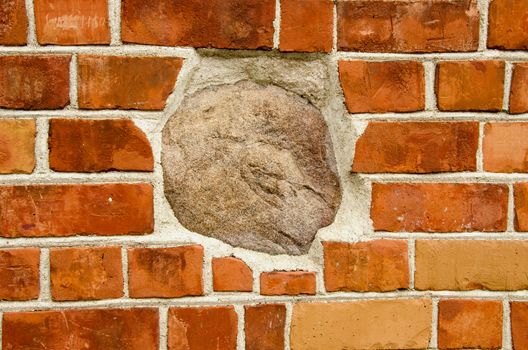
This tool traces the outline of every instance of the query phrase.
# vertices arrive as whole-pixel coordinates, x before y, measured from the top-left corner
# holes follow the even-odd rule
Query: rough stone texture
[[[483,151],[484,163],[484,170],[491,172],[503,172],[507,173],[524,172],[528,172],[528,123],[508,123],[496,122],[494,123],[486,123],[484,131]]]
[[[344,95],[347,108],[350,113],[408,112],[423,110],[425,106],[425,92],[424,69],[423,64],[419,62],[409,61],[378,62],[356,61],[339,61],[339,76]]]
[[[501,301],[491,301],[454,299],[456,300],[441,300],[438,305],[438,345],[440,349],[498,349],[502,347],[502,318],[503,314]]]
[[[275,0],[210,0],[205,3],[201,0],[157,0],[155,4],[149,1],[139,0],[124,0],[122,4],[122,41],[127,43],[152,44],[156,45],[206,47],[233,49],[270,49],[273,45],[273,21],[275,17]]]
[[[489,11],[488,44],[488,48],[511,50],[524,50],[528,49],[528,33],[527,29],[528,17],[528,2],[524,0],[493,0],[489,7]]]
[[[158,323],[159,317],[158,310],[153,308],[136,308],[134,309],[98,309],[28,312],[18,312],[4,313],[2,326],[3,330],[2,343],[3,349],[16,350],[41,349],[88,349],[121,350],[159,350],[159,328]]]
[[[153,156],[149,141],[144,133],[130,120],[87,120],[65,119],[51,119],[49,126],[49,160],[51,169],[60,172],[96,172],[116,170],[123,171],[152,171],[154,164]]]
[[[263,87],[246,81],[238,84],[209,88],[186,99],[176,114],[169,120],[163,131],[162,163],[164,170],[165,194],[178,220],[190,230],[220,239],[232,245],[272,253],[302,254],[307,252],[317,230],[332,223],[341,198],[339,182],[335,172],[335,161],[331,142],[323,116],[305,101],[277,87]]]
[[[25,45],[27,42],[27,34],[28,22],[26,13],[25,0],[2,0],[0,3],[0,45]]]
[[[0,108],[37,110],[42,109],[61,109],[69,104],[69,73],[71,56],[63,55],[22,55],[20,56],[4,56],[0,57]]]
[[[510,302],[511,316],[510,314],[511,322],[511,326],[513,346],[515,350],[528,350],[528,302]]]
[[[233,307],[203,307],[191,308],[173,308],[169,309],[168,323],[168,350],[235,350],[237,347],[237,314]]]
[[[283,350],[285,343],[284,335],[285,331],[286,311],[285,305],[279,304],[265,304],[267,305],[245,306],[245,327],[244,325],[245,334],[246,350]]]
[[[123,297],[123,280],[121,256],[121,247],[101,247],[99,248],[75,248],[53,249],[50,252],[50,267],[51,293],[53,300],[57,301],[78,300],[93,300],[115,298]]]
[[[383,1],[363,0],[357,1],[337,0],[338,28],[338,50],[351,51],[378,52],[415,52],[419,53],[428,52],[476,51],[478,47],[479,29],[479,13],[476,0],[448,1]]]
[[[436,91],[438,108],[442,111],[485,111],[496,112],[501,110],[503,106],[504,72],[506,64],[502,61],[446,61],[438,63],[436,74]]]
[[[426,173],[472,171],[476,171],[476,158],[479,140],[479,126],[477,122],[371,122],[356,143],[355,154],[352,171],[359,173]]]
[[[213,289],[217,292],[251,292],[253,289],[253,273],[252,271],[245,262],[237,258],[231,257],[225,257],[223,258],[213,258],[212,262],[213,280]]]
[[[514,194],[515,216],[514,222],[516,231],[528,232],[528,183],[518,183],[514,185]]]
[[[40,287],[39,269],[40,263],[40,250],[35,248],[25,248],[23,249],[6,249],[0,250],[0,300],[15,301],[21,301],[37,299],[39,297]]]
[[[328,292],[346,291],[365,292],[385,292],[409,288],[409,274],[408,247],[406,241],[390,240],[377,240],[373,241],[356,243],[330,242],[323,242],[324,252],[324,271],[325,287]]]
[[[512,114],[517,114],[524,113],[528,112],[528,63],[518,63],[514,64],[512,77],[510,97],[509,106],[509,112]]]
[[[273,272],[265,272],[260,275],[260,293],[263,295],[299,295],[303,294],[308,295],[316,295],[316,275],[314,272],[296,271],[275,271]]]
[[[482,290],[503,291],[528,289],[528,281],[525,277],[528,273],[528,242],[522,241],[440,240],[417,240],[416,245],[416,259],[415,288],[419,290]]]
[[[375,300],[327,303],[320,302],[314,303],[301,303],[294,305],[293,310],[291,333],[291,350],[309,350],[398,349],[421,349],[428,348],[431,332],[432,307],[430,299],[417,299],[411,300],[399,299],[397,300]]]
[[[130,296],[134,298],[144,298],[153,297],[170,298],[188,296],[198,296],[203,295],[203,284],[202,280],[203,268],[203,247],[196,245],[188,246],[169,248],[136,248],[128,250],[129,290]]]
[[[154,224],[153,211],[153,190],[151,184],[111,184],[93,185],[60,185],[0,186],[0,236],[12,238],[21,237],[36,237],[86,235],[99,235],[103,236],[139,234],[152,233]]]
[[[110,44],[110,31],[108,17],[108,0],[34,0],[35,20],[37,37],[39,44],[44,45],[48,44],[65,45],[106,44]]]
[[[0,174],[23,173],[28,174],[33,172],[35,165],[35,146],[36,126],[34,120],[10,119],[4,119],[0,121]]]

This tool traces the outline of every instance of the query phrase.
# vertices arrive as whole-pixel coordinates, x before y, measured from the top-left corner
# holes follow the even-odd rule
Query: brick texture
[[[528,303],[524,302],[511,302],[510,304],[511,316],[510,314],[511,322],[511,326],[513,346],[514,350],[524,350],[528,349]]]
[[[27,174],[32,173],[35,166],[35,146],[36,126],[34,120],[18,119],[5,119],[0,121],[0,174],[22,173]]]
[[[215,258],[212,260],[213,282],[213,290],[219,292],[251,292],[253,289],[253,272],[245,262],[237,258],[231,257],[226,257],[222,258]]]
[[[27,42],[27,32],[28,22],[26,13],[25,0],[5,0],[0,3],[0,45],[25,45]]]
[[[246,350],[280,350],[284,349],[285,343],[285,338],[286,306],[279,304],[264,304],[266,305],[245,306],[245,332]]]
[[[260,275],[260,291],[262,295],[298,295],[303,294],[312,295],[316,294],[316,278],[315,273],[311,272],[297,271],[276,271],[274,272],[265,272]]]
[[[515,215],[515,219],[514,221],[516,231],[528,232],[528,183],[519,183],[514,185],[514,195]]]
[[[511,85],[509,108],[509,112],[512,114],[528,113],[528,63],[518,63],[513,66],[512,80]],[[528,12],[528,5],[527,10]]]
[[[528,49],[528,33],[526,30],[526,19],[528,15],[528,3],[524,0],[492,0],[489,7],[488,48],[511,50],[524,50]]]
[[[483,153],[484,159],[484,169],[490,172],[505,173],[528,172],[528,123],[486,123],[484,131]]]
[[[13,301],[21,301],[37,299],[39,297],[40,287],[39,271],[40,261],[40,250],[35,248],[24,248],[20,249],[0,249],[0,284],[3,288],[0,288],[0,300]]]

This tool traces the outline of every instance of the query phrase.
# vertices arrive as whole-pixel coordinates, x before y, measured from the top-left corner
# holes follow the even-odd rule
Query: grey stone
[[[185,98],[177,112],[170,118],[163,131],[162,160],[164,175],[165,194],[178,220],[189,230],[224,241],[232,245],[274,254],[284,253],[298,255],[307,252],[318,230],[332,223],[341,200],[341,195],[331,140],[322,114],[304,99],[275,86],[261,86],[251,82],[241,82],[234,85],[224,85],[205,89]]]

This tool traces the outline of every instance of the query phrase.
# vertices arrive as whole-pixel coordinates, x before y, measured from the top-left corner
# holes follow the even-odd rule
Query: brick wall
[[[3,0],[0,4],[0,302],[2,350],[40,349],[301,350],[461,348],[528,349],[528,162],[528,0],[208,0]],[[305,97],[324,114],[334,145],[343,199],[334,223],[320,230],[308,254],[298,256],[270,255],[232,246],[185,229],[174,216],[164,196],[164,179],[161,164],[161,130],[185,96],[208,85],[231,83],[246,79],[277,85]]]

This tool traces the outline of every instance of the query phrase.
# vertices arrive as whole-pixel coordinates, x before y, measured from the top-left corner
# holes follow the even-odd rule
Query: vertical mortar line
[[[276,0],[275,17],[273,24],[274,29],[273,42],[273,46],[274,50],[279,48],[280,40],[281,16],[281,5],[280,0]]]
[[[415,266],[415,240],[413,239],[408,239],[408,250],[409,270],[409,289],[414,290],[415,286],[414,284]]]
[[[436,65],[434,61],[424,61],[423,63],[425,72],[425,107],[426,111],[435,111],[437,108],[435,88]]]
[[[121,249],[122,268],[123,278],[123,297],[125,298],[129,298],[129,284],[128,263],[128,247],[126,246],[122,246]]]
[[[333,3],[333,33],[332,37],[333,41],[332,49],[332,53],[336,53],[337,51],[337,44],[338,38],[337,25],[338,21],[337,16],[337,3],[335,0]]]
[[[483,172],[484,170],[484,159],[483,152],[484,134],[484,130],[486,122],[480,122],[479,125],[479,135],[477,153],[476,157],[477,165],[476,163],[477,168],[477,172]]]
[[[486,51],[487,47],[488,29],[488,14],[489,0],[477,0],[478,8],[480,12],[480,19],[479,42],[479,46],[478,51]]]
[[[505,64],[504,88],[503,103],[503,111],[509,111],[511,84],[512,84],[513,68],[513,63],[509,61],[506,61]]]
[[[284,336],[285,341],[284,346],[284,350],[291,350],[290,335],[291,337],[291,326],[293,310],[293,306],[290,302],[285,304],[286,308],[285,331]]]
[[[514,192],[514,186],[511,182],[508,185],[508,213],[507,228],[507,232],[515,232],[515,213]]]
[[[49,157],[48,140],[49,124],[49,120],[44,118],[40,118],[36,117],[36,128],[35,151],[35,168],[34,172],[40,174],[49,172]]]
[[[121,36],[121,0],[109,0],[108,2],[109,20],[109,24],[111,36],[111,46],[122,45]]]
[[[212,270],[212,257],[213,257],[210,250],[208,249],[202,244],[204,251],[203,273],[203,277],[204,295],[208,295],[212,293],[213,293]]]
[[[244,329],[245,319],[245,310],[244,305],[234,305],[235,310],[237,314],[238,319],[237,322],[237,350],[244,350],[245,348],[245,333]]]
[[[162,350],[167,350],[168,346],[167,342],[168,332],[168,317],[169,307],[167,306],[161,306],[158,308],[159,314],[159,349]]]
[[[432,317],[431,338],[429,347],[433,349],[437,349],[438,347],[438,308],[439,298],[435,297],[433,298],[432,299]]]
[[[40,292],[39,301],[51,301],[50,284],[50,252],[49,248],[41,248],[40,251]]]
[[[0,350],[4,349],[3,348],[3,344],[2,346],[3,340],[3,320],[4,312],[0,312]]]
[[[78,109],[78,72],[78,58],[77,54],[73,54],[71,59],[70,66],[70,75],[69,79],[70,83],[70,103],[67,109]]]
[[[507,295],[503,301],[503,343],[502,345],[503,349],[513,349],[511,329],[510,308],[510,301],[508,296]]]
[[[35,47],[33,46],[38,46],[37,36],[36,35],[35,14],[33,2],[33,0],[25,0],[26,12],[28,21],[28,25],[27,40],[28,46]]]

